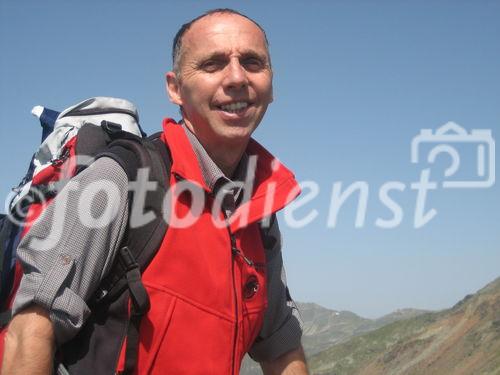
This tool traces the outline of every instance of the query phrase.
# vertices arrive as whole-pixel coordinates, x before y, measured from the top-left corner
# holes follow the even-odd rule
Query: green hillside
[[[409,318],[423,314],[426,311],[413,309],[404,309],[393,312],[378,319],[371,319],[363,318],[349,311],[339,311],[327,309],[314,303],[297,303],[303,323],[303,345],[308,356],[315,354],[330,347],[335,344],[343,342],[354,337],[374,330],[393,322]]]
[[[328,309],[313,303],[299,303],[297,304],[303,324],[303,337],[302,341],[307,357],[311,356],[330,347],[335,344],[347,341],[353,337],[369,332],[393,322],[423,314],[425,311],[413,309],[407,309],[399,310],[378,319],[369,319],[363,318],[349,311],[340,311]],[[241,373],[243,375],[257,375],[262,374],[259,365],[247,357],[243,363]]]
[[[314,375],[500,375],[500,278],[499,278],[475,294],[466,297],[451,309],[435,313],[428,313],[412,318],[392,323],[372,332],[353,338],[346,342],[336,345],[311,357],[308,363]]]

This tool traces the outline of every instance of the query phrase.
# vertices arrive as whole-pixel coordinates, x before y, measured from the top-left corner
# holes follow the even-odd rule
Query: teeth
[[[246,108],[248,105],[248,103],[244,102],[235,102],[237,103],[233,103],[221,106],[221,109],[227,112],[235,113],[242,109]]]

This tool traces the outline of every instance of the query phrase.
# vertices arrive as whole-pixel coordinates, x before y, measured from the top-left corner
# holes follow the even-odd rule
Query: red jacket
[[[199,218],[189,228],[177,228],[171,224],[156,256],[144,272],[142,278],[150,296],[151,308],[141,323],[137,373],[141,374],[208,375],[238,374],[242,359],[259,333],[267,304],[265,256],[258,223],[264,217],[281,209],[298,195],[299,189],[292,173],[255,141],[251,140],[247,149],[248,155],[258,155],[255,184],[250,201],[241,205],[232,216],[246,213],[228,227],[217,228],[213,223],[211,210],[214,199],[202,176],[197,158],[183,129],[167,119],[164,123],[163,140],[168,144],[172,158],[170,185],[175,193],[178,181],[187,180],[205,191],[205,205]],[[173,213],[181,219],[189,213],[191,204],[190,194],[183,193],[178,196],[174,193]],[[123,366],[123,350],[118,369]]]

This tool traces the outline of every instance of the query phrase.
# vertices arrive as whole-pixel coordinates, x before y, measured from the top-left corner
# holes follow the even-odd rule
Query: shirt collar
[[[239,181],[244,182],[246,176],[248,164],[248,155],[244,153],[234,172],[232,179],[225,175],[208,154],[204,147],[194,134],[188,129],[184,122],[181,122],[182,127],[196,155],[202,174],[204,180],[209,189],[215,193],[221,186],[230,187],[232,183]],[[237,199],[242,187],[237,187],[231,192],[233,192],[235,199]]]

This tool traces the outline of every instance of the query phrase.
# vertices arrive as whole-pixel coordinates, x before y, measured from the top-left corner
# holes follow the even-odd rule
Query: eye
[[[264,68],[265,64],[261,59],[254,57],[248,57],[250,58],[245,58],[242,62],[242,64],[248,71],[255,72],[262,70]]]
[[[224,65],[223,61],[219,60],[212,59],[206,61],[201,64],[201,69],[207,72],[214,72],[220,70]]]

